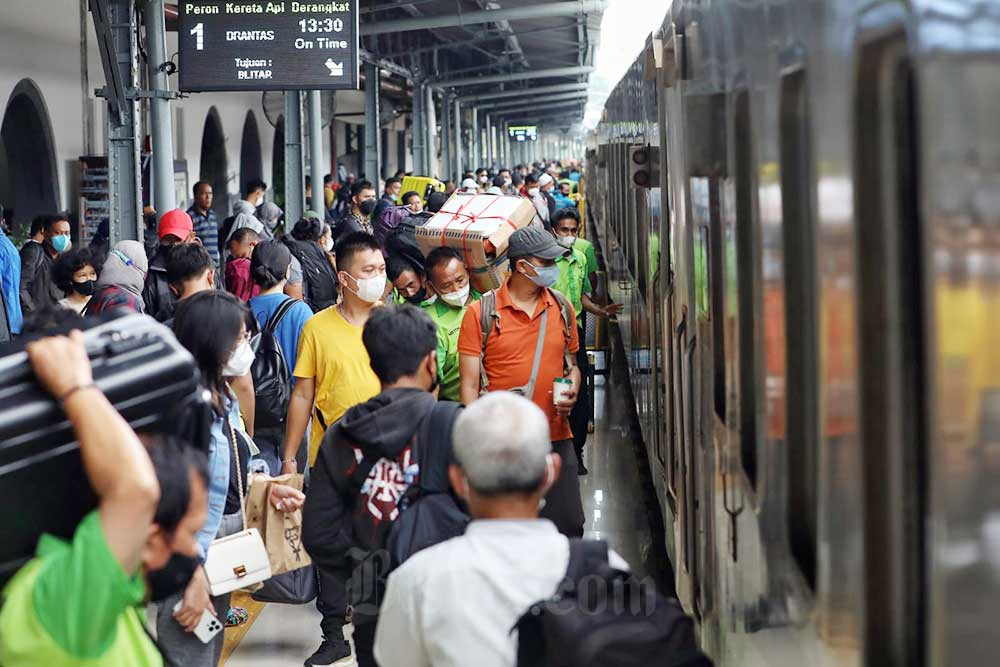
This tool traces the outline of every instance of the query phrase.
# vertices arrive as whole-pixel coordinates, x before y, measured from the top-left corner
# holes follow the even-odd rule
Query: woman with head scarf
[[[265,234],[261,236],[264,241],[277,237],[277,228],[283,216],[283,212],[281,208],[273,202],[266,202],[257,207],[256,216],[263,224],[265,229]]]
[[[118,243],[109,252],[96,284],[95,292],[84,310],[84,314],[89,315],[99,314],[120,308],[124,308],[139,313],[144,313],[144,303],[141,295],[148,267],[148,261],[144,246],[136,241],[126,240]]]

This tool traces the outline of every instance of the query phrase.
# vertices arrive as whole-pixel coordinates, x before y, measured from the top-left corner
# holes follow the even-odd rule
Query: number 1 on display
[[[203,23],[198,23],[195,27],[191,29],[190,34],[195,35],[196,37],[196,50],[204,50],[204,34]]]

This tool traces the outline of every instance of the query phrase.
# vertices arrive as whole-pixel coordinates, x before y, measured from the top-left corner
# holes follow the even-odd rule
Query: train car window
[[[726,368],[725,335],[724,331],[725,321],[725,257],[720,206],[720,197],[719,180],[712,178],[710,182],[709,196],[710,206],[710,215],[708,229],[708,272],[709,304],[712,338],[713,376],[713,403],[715,411],[721,420],[726,421],[726,387],[725,376]]]
[[[758,261],[758,229],[753,196],[756,184],[753,149],[750,97],[748,90],[739,90],[734,95],[734,148],[735,176],[736,250],[738,337],[737,351],[738,364],[740,452],[743,469],[752,488],[756,488],[757,476],[757,447],[759,431],[758,404],[758,342],[756,313],[761,312],[756,268]]]
[[[928,501],[927,469],[929,414],[925,291],[921,251],[924,236],[919,209],[918,121],[915,116],[914,77],[903,32],[864,43],[858,53],[855,101],[855,210],[859,257],[858,274],[860,427],[865,515],[865,653],[868,664],[925,664],[929,606],[925,596],[927,538],[924,525]]]
[[[786,516],[791,552],[808,584],[814,588],[816,580],[818,423],[818,350],[817,285],[815,261],[814,187],[806,72],[800,67],[785,72],[781,78],[779,106],[783,251],[784,261],[786,372],[786,453],[788,489]]]

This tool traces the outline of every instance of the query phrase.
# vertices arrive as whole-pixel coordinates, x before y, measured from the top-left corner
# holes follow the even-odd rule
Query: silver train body
[[[678,0],[606,104],[604,118],[589,140],[586,185],[589,212],[608,266],[610,296],[626,305],[619,326],[680,600],[698,622],[703,647],[720,665],[1000,665],[1000,4],[995,0]],[[630,183],[631,151],[644,145],[658,151],[659,169],[649,189]]]

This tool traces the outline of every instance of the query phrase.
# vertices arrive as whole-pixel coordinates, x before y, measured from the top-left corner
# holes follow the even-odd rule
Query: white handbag
[[[243,531],[213,541],[210,546],[204,566],[212,596],[217,596],[264,582],[272,577],[270,562],[264,542],[256,528],[247,529],[247,523],[243,484],[234,429],[230,424],[229,433],[234,456],[237,463],[237,478]]]

